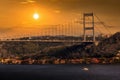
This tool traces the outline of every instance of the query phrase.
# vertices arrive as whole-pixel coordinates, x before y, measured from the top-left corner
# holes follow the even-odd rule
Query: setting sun
[[[38,20],[40,16],[39,15],[38,13],[34,13],[33,16],[34,19],[37,20]]]

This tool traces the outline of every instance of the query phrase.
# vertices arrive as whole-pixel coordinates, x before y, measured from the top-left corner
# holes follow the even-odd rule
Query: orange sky
[[[120,31],[120,26],[119,28],[120,22],[119,24],[120,18],[120,10],[119,12],[120,4],[119,6],[120,1],[118,0],[79,0],[0,0],[0,32],[2,37],[5,35],[15,37],[13,36],[17,36],[23,33],[31,35],[35,34],[35,35],[39,33],[40,35],[41,30],[44,34],[45,29],[51,28],[52,30],[51,26],[47,27],[42,25],[55,25],[64,24],[73,23],[74,21],[75,20],[82,17],[82,13],[87,12],[93,12],[103,21],[109,26],[109,30],[112,32]],[[41,17],[39,20],[34,20],[32,17],[35,12],[39,13]],[[76,30],[81,29],[82,25],[78,25],[81,27],[71,28]],[[63,32],[65,32],[69,34],[68,30],[64,30]],[[78,33],[74,33],[77,35],[82,34],[79,31]],[[105,29],[103,33],[107,32],[105,31]],[[41,29],[40,31],[38,30]],[[76,23],[75,25],[77,25]],[[61,30],[62,31],[62,27]],[[66,27],[67,29],[67,26]]]

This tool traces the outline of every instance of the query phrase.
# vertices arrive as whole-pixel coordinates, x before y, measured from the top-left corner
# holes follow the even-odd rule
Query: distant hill
[[[41,58],[48,57],[53,58],[51,57],[64,58],[72,58],[89,57],[112,57],[116,55],[116,54],[120,49],[120,32],[118,32],[116,33],[110,37],[101,41],[96,47],[94,44],[88,43],[83,43],[71,45],[68,46],[63,43],[47,43],[31,42],[27,43],[29,42],[0,42],[0,57],[11,57],[20,56],[22,57],[27,56],[35,58]]]
[[[95,51],[95,55],[96,54],[100,56],[104,56],[108,57],[116,55],[116,54],[118,51],[119,49],[120,51],[120,32],[118,32],[116,33],[110,37],[106,39],[105,39],[99,43],[100,44],[96,47]]]
[[[70,58],[74,58],[74,57],[76,58],[88,56],[86,57],[111,57],[115,56],[120,49],[120,32],[118,32],[116,33],[110,37],[103,40],[96,46],[93,44],[83,43],[85,44],[74,45],[67,47],[62,48],[58,50],[57,48],[53,49],[55,50],[55,52],[53,51],[52,55],[50,54],[52,56],[60,57],[58,56],[65,58],[65,57]],[[49,50],[48,53],[49,55]]]

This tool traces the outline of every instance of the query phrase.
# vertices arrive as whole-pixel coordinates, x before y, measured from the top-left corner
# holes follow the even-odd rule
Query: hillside
[[[52,57],[61,58],[72,58],[89,57],[112,57],[116,55],[116,54],[120,49],[120,32],[118,32],[116,33],[110,37],[106,39],[105,39],[102,41],[96,46],[94,44],[88,43],[82,43],[75,45],[76,44],[68,46],[66,45],[67,43],[66,44],[62,43],[47,43],[31,42],[0,42],[0,57],[15,57],[17,56],[24,57],[28,56],[26,57],[37,58],[43,58],[47,57],[52,58]]]
[[[95,50],[95,54],[100,55],[98,56],[102,55],[100,56],[106,56],[107,57],[117,55],[115,54],[119,51],[117,50],[120,50],[120,32],[118,32],[116,33],[110,37],[100,42],[98,46],[97,46]]]
[[[52,57],[53,56],[59,57],[58,56],[65,58],[65,57],[69,58],[73,58],[76,57],[74,58],[85,57],[112,57],[116,55],[120,49],[120,32],[118,32],[116,33],[110,37],[103,40],[96,46],[93,44],[84,43],[84,44],[75,45],[67,47],[64,48],[52,53]],[[54,49],[54,50],[58,50],[56,49],[58,48]]]

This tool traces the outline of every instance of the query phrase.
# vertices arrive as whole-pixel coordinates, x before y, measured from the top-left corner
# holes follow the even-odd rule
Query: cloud
[[[61,11],[59,10],[54,10],[55,13],[61,13]]]
[[[13,30],[15,28],[9,27],[4,27],[6,28],[2,27],[0,29],[0,33],[3,33],[8,32]]]
[[[26,0],[19,3],[23,4],[33,3],[37,2],[34,0]]]
[[[28,3],[35,3],[37,1],[31,0],[27,0]]]

